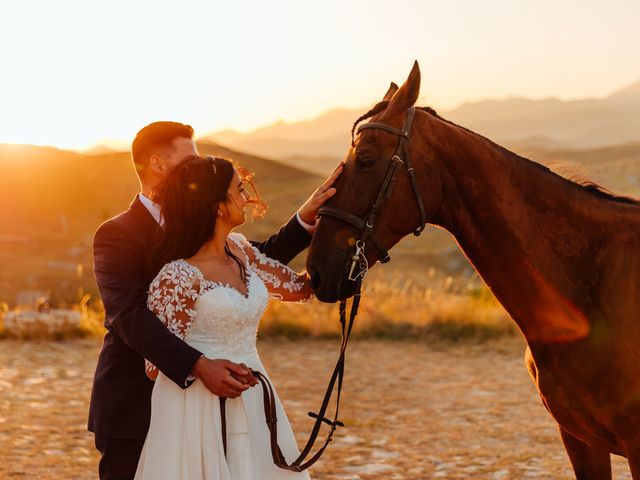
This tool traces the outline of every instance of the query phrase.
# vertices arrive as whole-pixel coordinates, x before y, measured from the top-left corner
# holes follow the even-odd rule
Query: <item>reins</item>
[[[283,469],[298,472],[308,469],[319,459],[329,444],[336,429],[345,425],[338,419],[341,394],[343,382],[347,346],[360,302],[362,282],[369,270],[365,254],[366,241],[370,239],[381,254],[381,262],[385,263],[391,260],[387,250],[372,230],[381,204],[391,196],[401,167],[405,165],[421,216],[421,222],[414,232],[416,236],[420,235],[426,224],[426,214],[407,147],[415,114],[415,106],[407,110],[403,128],[399,129],[380,123],[366,123],[357,128],[357,134],[366,129],[379,129],[400,136],[397,149],[391,160],[374,202],[367,215],[363,218],[330,206],[323,206],[318,211],[318,216],[332,217],[343,221],[353,226],[362,233],[355,245],[355,251],[346,267],[347,278],[357,284],[347,322],[347,299],[341,300],[339,307],[342,339],[339,356],[328,384],[327,389],[318,413],[308,412],[309,417],[316,418],[308,441],[298,457],[289,464],[285,458],[278,444],[276,404],[276,400],[273,388],[267,377],[258,371],[252,372],[262,386],[265,417],[270,434],[271,451],[274,464]],[[220,397],[222,438],[225,457],[227,452],[226,437],[225,399]],[[316,442],[323,423],[328,425],[330,429],[321,447],[309,457]],[[335,410],[333,419],[326,418],[327,410],[337,382]]]
[[[309,439],[298,457],[290,463],[286,461],[277,443],[277,422],[275,406],[275,399],[272,387],[268,380],[262,373],[255,371],[254,374],[261,384],[263,389],[265,415],[270,433],[271,450],[274,463],[279,467],[291,471],[300,472],[309,468],[319,459],[329,444],[336,429],[345,425],[338,420],[340,399],[344,376],[346,353],[347,346],[357,312],[361,296],[361,278],[357,282],[356,290],[351,307],[348,323],[346,319],[346,300],[340,301],[340,316],[342,339],[339,356],[330,379],[325,395],[318,413],[309,412],[308,415],[315,420]],[[321,447],[311,457],[307,459],[316,441],[323,423],[329,425],[330,429]],[[337,381],[335,412],[332,420],[326,417],[326,413]]]
[[[358,310],[361,294],[362,275],[356,282],[356,288],[347,322],[347,300],[341,300],[339,307],[342,339],[339,356],[330,379],[327,389],[318,413],[308,412],[309,417],[316,418],[313,427],[305,446],[298,457],[289,464],[285,458],[278,444],[276,400],[272,385],[267,377],[258,371],[251,371],[260,383],[263,391],[263,401],[266,423],[269,431],[271,451],[274,464],[283,469],[298,472],[308,469],[319,459],[329,444],[336,429],[345,425],[338,420],[341,392],[343,383],[347,345]],[[225,410],[225,398],[220,397],[222,439],[225,458],[227,453],[226,425]],[[330,429],[321,447],[310,457],[309,456],[316,442],[323,423],[329,425]],[[335,412],[332,420],[326,417],[327,410],[337,381]]]

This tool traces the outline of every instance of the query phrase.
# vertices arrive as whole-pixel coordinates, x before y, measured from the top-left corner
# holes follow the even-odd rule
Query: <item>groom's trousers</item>
[[[96,436],[95,441],[96,447],[100,453],[101,457],[99,464],[99,476],[100,480],[133,480],[135,475],[139,459],[144,443],[144,439],[122,439],[108,438]]]

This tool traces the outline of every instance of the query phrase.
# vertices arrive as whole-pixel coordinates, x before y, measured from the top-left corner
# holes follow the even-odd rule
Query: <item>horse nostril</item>
[[[319,287],[320,287],[320,276],[318,271],[314,266],[310,265],[309,268],[309,273],[311,280],[311,285],[314,292],[317,292]]]

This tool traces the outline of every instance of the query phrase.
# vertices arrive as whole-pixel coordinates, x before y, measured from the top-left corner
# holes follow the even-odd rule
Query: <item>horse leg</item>
[[[611,480],[612,478],[610,455],[609,452],[595,448],[585,443],[572,435],[561,427],[560,428],[561,437],[573,467],[577,480]]]

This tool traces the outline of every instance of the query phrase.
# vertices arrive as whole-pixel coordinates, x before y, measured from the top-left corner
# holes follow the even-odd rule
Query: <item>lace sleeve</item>
[[[299,274],[294,271],[285,265],[261,253],[258,249],[251,245],[243,235],[238,233],[233,233],[228,237],[247,255],[249,266],[261,279],[265,284],[269,292],[269,297],[280,301],[295,302],[301,302],[308,301],[313,295],[310,284],[309,278],[305,272]]]
[[[147,307],[164,323],[168,330],[179,338],[184,339],[186,333],[190,327],[195,316],[194,304],[199,296],[199,279],[195,271],[186,262],[178,260],[164,266],[150,285],[147,301]],[[157,377],[158,371],[157,367],[145,359],[145,368],[147,376],[154,381]]]

